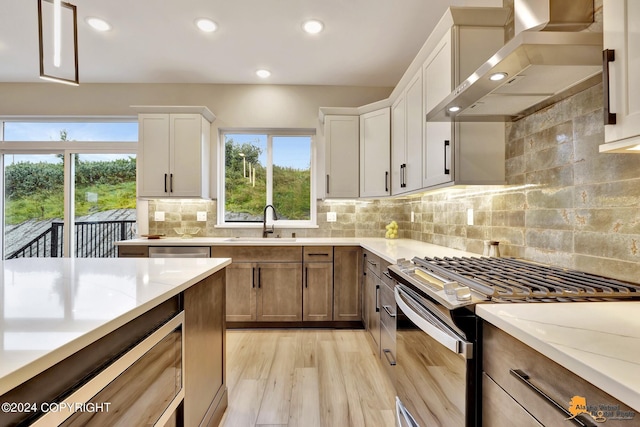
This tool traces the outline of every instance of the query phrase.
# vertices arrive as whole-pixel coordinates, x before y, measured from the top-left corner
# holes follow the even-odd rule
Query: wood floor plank
[[[374,356],[367,341],[366,332],[362,330],[321,330],[299,329],[295,330],[239,330],[227,331],[227,384],[229,388],[229,406],[220,426],[229,427],[262,427],[275,426],[284,427],[392,427],[395,422],[395,391],[385,372],[380,360]]]
[[[292,390],[293,386],[293,379],[297,348],[295,336],[282,336],[277,339],[276,351],[269,372],[256,424],[288,424]]]

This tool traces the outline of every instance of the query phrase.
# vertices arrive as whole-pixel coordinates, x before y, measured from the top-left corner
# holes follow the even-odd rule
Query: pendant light
[[[77,86],[79,82],[78,75],[78,55],[76,6],[60,0],[38,0],[39,49],[40,79]]]

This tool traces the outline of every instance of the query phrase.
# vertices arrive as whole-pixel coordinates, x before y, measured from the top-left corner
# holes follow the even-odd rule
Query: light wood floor
[[[227,383],[229,391],[229,405],[220,426],[229,427],[261,426],[342,427],[391,427],[395,425],[395,393],[380,361],[373,354],[364,331],[360,330],[231,330],[227,331]]]

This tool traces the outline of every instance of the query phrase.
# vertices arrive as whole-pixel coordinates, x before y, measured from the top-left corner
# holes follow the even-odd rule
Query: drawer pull
[[[311,256],[328,256],[331,254],[327,253],[309,253],[306,255]]]
[[[590,423],[579,418],[572,414],[564,407],[530,381],[530,377],[523,371],[518,369],[510,369],[508,372],[522,382],[545,400],[563,414],[564,414],[567,420],[571,420],[576,424],[583,427],[595,427],[595,424]]]
[[[389,349],[383,349],[383,352],[387,361],[390,364],[388,365],[394,366],[396,365],[396,361],[392,354],[391,350]]]
[[[390,306],[388,305],[383,305],[383,308],[391,318],[395,318],[396,316],[396,314],[391,312],[390,310]]]

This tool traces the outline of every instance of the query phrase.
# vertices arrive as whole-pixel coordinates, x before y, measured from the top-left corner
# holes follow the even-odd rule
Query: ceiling
[[[140,0],[70,0],[78,7],[79,83],[183,83],[337,85],[394,87],[448,6],[475,2],[462,0],[184,0],[180,1]],[[39,82],[37,0],[2,0],[0,7],[0,82]],[[322,20],[326,29],[316,36],[307,34],[301,30],[302,21],[311,18]],[[98,34],[84,20],[90,16],[103,18],[111,24],[112,30]],[[209,17],[218,24],[218,31],[204,34],[196,28],[194,21],[200,17]],[[254,72],[260,68],[270,69],[272,75],[267,79],[258,78]]]

